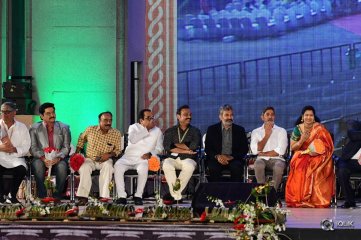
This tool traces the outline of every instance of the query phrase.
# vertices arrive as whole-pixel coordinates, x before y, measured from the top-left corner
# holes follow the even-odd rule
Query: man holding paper
[[[49,177],[52,171],[56,176],[56,189],[54,193],[54,197],[60,200],[63,196],[65,182],[68,174],[68,166],[67,162],[70,149],[71,136],[69,126],[56,120],[55,107],[53,103],[44,103],[39,108],[40,117],[43,121],[33,124],[30,129],[31,143],[31,153],[34,158],[32,164],[38,191],[38,197],[43,198],[47,196],[45,185],[44,186],[46,168],[48,168],[49,174]]]

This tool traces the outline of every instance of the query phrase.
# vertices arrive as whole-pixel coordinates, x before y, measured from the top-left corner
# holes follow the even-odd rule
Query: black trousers
[[[224,165],[220,164],[217,160],[207,162],[207,164],[209,172],[209,176],[208,178],[209,182],[220,182],[222,178],[222,171],[225,170],[229,170],[231,174],[231,182],[243,182],[244,164],[240,160],[234,159],[230,161],[228,165]]]
[[[352,203],[355,202],[354,190],[352,189],[350,181],[350,177],[352,173],[361,173],[361,165],[359,165],[358,161],[353,159],[346,161],[341,159],[339,163],[338,164],[337,175],[339,183],[341,187],[341,189],[345,196],[345,201]]]
[[[25,167],[21,165],[14,168],[4,168],[4,167],[0,165],[0,197],[2,197],[10,192],[12,197],[16,197],[19,187],[27,172]],[[5,175],[12,175],[13,180],[13,184],[10,185],[12,186],[4,186],[4,182],[3,177]]]

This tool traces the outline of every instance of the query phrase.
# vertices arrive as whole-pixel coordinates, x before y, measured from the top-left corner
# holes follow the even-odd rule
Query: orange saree
[[[290,170],[286,186],[285,200],[288,207],[329,207],[331,199],[334,193],[334,184],[335,178],[334,174],[332,157],[333,151],[333,144],[331,136],[325,127],[318,123],[312,130],[309,139],[305,141],[300,149],[294,153],[290,163]],[[316,156],[312,156],[308,154],[310,147],[314,145],[314,141],[318,143],[324,144],[323,153]],[[299,126],[296,126],[293,134],[299,130]]]

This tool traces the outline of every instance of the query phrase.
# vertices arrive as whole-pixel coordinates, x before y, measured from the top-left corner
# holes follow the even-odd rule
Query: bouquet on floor
[[[256,201],[254,202],[237,203],[230,208],[225,207],[225,204],[219,199],[212,197],[206,197],[211,201],[215,203],[216,207],[209,209],[208,206],[201,215],[200,220],[202,222],[233,222],[233,229],[236,231],[230,234],[237,239],[279,239],[279,235],[285,235],[280,232],[285,231],[286,216],[289,212],[287,210],[281,209],[277,204],[275,207],[271,207],[258,200],[261,197],[265,195],[270,187],[267,183],[264,185],[255,187],[248,199],[252,196],[256,197]]]
[[[48,198],[44,199],[44,201],[49,202],[51,202],[52,198],[52,195],[55,190],[55,182],[52,181],[51,174],[52,166],[49,166],[48,170],[47,171],[47,175],[44,182],[45,187],[47,190],[47,192]],[[48,147],[43,149],[45,157],[45,159],[49,160],[53,160],[58,157],[60,156],[60,155],[59,151],[55,148],[51,147]]]

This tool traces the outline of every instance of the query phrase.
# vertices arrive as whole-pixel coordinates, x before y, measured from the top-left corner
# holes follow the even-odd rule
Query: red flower
[[[46,153],[50,153],[54,151],[59,151],[55,148],[51,147],[46,147],[48,148],[44,148],[43,151]]]
[[[100,198],[99,201],[105,203],[109,202],[111,199],[109,198]]]
[[[69,216],[73,216],[77,215],[79,208],[78,207],[74,207],[70,209],[65,212],[66,215]]]
[[[234,224],[236,224],[240,222],[240,219],[244,219],[248,216],[247,215],[243,215],[243,214],[239,216],[234,220]]]
[[[56,202],[55,201],[56,199],[52,197],[46,197],[40,200],[44,203]]]
[[[201,220],[199,221],[204,222],[206,221],[207,213],[205,211],[201,214],[200,219]]]
[[[143,213],[144,210],[141,208],[137,208],[135,211],[136,214]]]
[[[235,230],[241,230],[241,231],[245,229],[245,224],[238,224],[233,227]]]
[[[83,163],[84,163],[85,159],[83,155],[78,153],[74,154],[70,157],[69,164],[71,168],[75,171],[78,171]]]
[[[16,216],[19,217],[23,215],[24,215],[25,211],[26,208],[22,208],[16,211]]]

